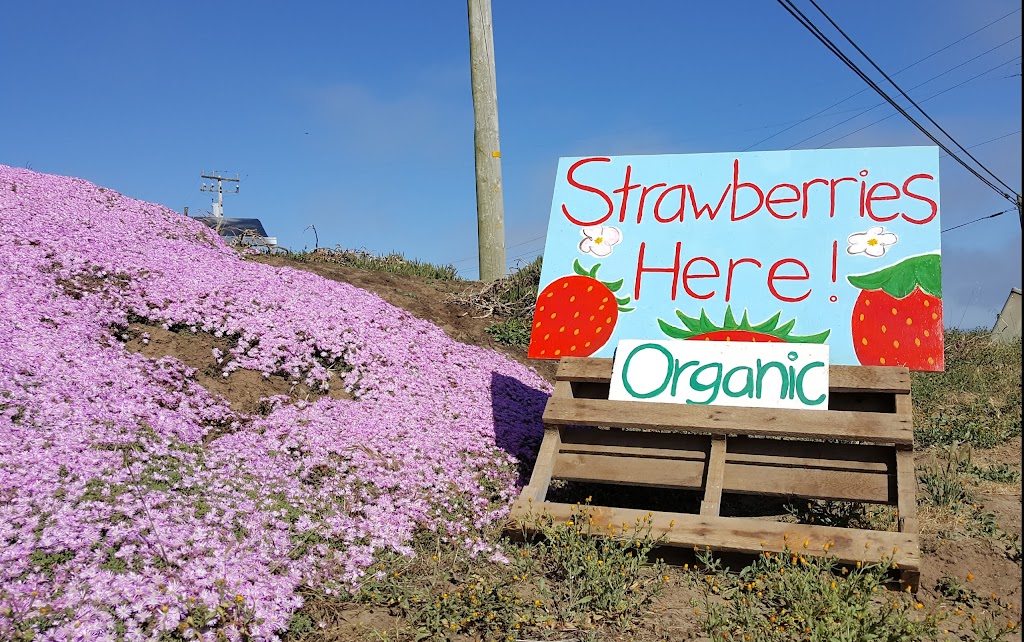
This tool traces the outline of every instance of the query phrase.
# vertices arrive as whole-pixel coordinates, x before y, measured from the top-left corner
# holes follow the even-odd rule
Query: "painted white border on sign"
[[[609,400],[711,405],[828,410],[829,350],[827,345],[813,344],[659,340],[620,340],[615,351]]]

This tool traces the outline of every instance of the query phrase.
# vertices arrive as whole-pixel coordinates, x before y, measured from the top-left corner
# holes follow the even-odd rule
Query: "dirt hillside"
[[[1021,606],[1021,564],[1007,548],[1006,542],[1021,538],[1021,490],[1018,486],[994,485],[983,488],[973,509],[979,513],[993,515],[992,533],[965,530],[962,524],[948,524],[926,517],[931,514],[926,508],[922,540],[923,552],[921,598],[935,604],[943,602],[944,578],[962,578],[974,594],[987,597],[996,607],[1019,619]],[[474,317],[474,313],[451,303],[450,298],[482,286],[475,282],[444,281],[379,272],[370,272],[333,264],[300,261],[283,256],[260,256],[252,259],[263,263],[313,272],[326,278],[346,282],[375,293],[387,301],[439,326],[455,340],[498,350],[534,369],[549,382],[553,382],[555,363],[526,359],[526,349],[501,345],[485,330],[495,319]],[[975,464],[992,467],[1019,467],[1021,460],[1021,438],[1017,437],[1000,447],[975,453]],[[683,636],[692,633],[688,603],[677,603],[670,591],[660,603],[668,622],[679,619],[668,628]],[[935,461],[935,452],[922,450],[917,456],[919,470]],[[968,619],[958,625],[949,622],[954,635],[960,626],[966,639],[970,639]],[[1020,632],[1003,630],[999,639],[1021,640]],[[689,593],[677,597],[689,599]]]

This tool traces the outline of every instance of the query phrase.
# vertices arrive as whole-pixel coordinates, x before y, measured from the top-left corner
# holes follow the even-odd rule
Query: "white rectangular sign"
[[[616,400],[690,404],[828,410],[828,393],[829,352],[827,345],[791,343],[748,343],[713,341],[654,340],[620,340],[615,351],[609,399]]]

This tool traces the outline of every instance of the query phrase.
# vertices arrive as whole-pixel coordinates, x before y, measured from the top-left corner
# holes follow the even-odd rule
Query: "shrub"
[[[456,269],[453,264],[438,265],[413,259],[406,259],[402,254],[393,252],[385,255],[376,255],[364,250],[342,249],[339,245],[337,249],[318,248],[310,252],[301,252],[291,255],[295,260],[312,263],[332,263],[368,271],[375,271],[422,277],[447,281],[459,280]]]
[[[880,640],[894,642],[909,640],[938,639],[938,616],[922,611],[923,606],[906,593],[886,593],[883,588],[891,567],[889,563],[859,564],[851,571],[839,567],[833,558],[805,557],[802,553],[787,549],[777,554],[765,552],[752,564],[736,574],[722,573],[710,552],[699,553],[698,557],[708,573],[703,579],[705,609],[702,615],[705,632],[714,639],[732,639],[757,641],[807,640],[825,642],[863,642]]]
[[[515,318],[510,318],[497,323],[492,324],[486,328],[486,332],[494,337],[495,341],[502,345],[519,346],[528,345],[531,334],[531,327],[530,322]]]
[[[1019,340],[1012,344],[997,344],[990,341],[988,332],[977,330],[969,331],[947,330],[945,336],[946,370],[942,373],[912,373],[916,441],[919,446],[942,445],[965,443],[984,448],[993,447],[1021,434],[1021,344]]]

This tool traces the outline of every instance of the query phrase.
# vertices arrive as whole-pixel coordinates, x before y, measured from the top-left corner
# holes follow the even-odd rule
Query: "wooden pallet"
[[[901,570],[901,582],[916,592],[920,566],[909,371],[905,368],[830,366],[829,410],[821,411],[688,405],[607,400],[613,362],[609,359],[565,358],[558,365],[555,389],[543,415],[545,433],[531,479],[512,508],[513,520],[529,527],[528,515],[545,511],[560,521],[571,517],[574,505],[545,501],[551,479],[704,491],[699,514],[642,511],[598,506],[590,508],[596,524],[603,528],[651,515],[653,533],[672,545],[753,554],[806,547],[808,553],[828,554],[844,562],[893,560]],[[806,525],[720,515],[722,493],[865,502],[894,505],[898,512],[898,532]]]

